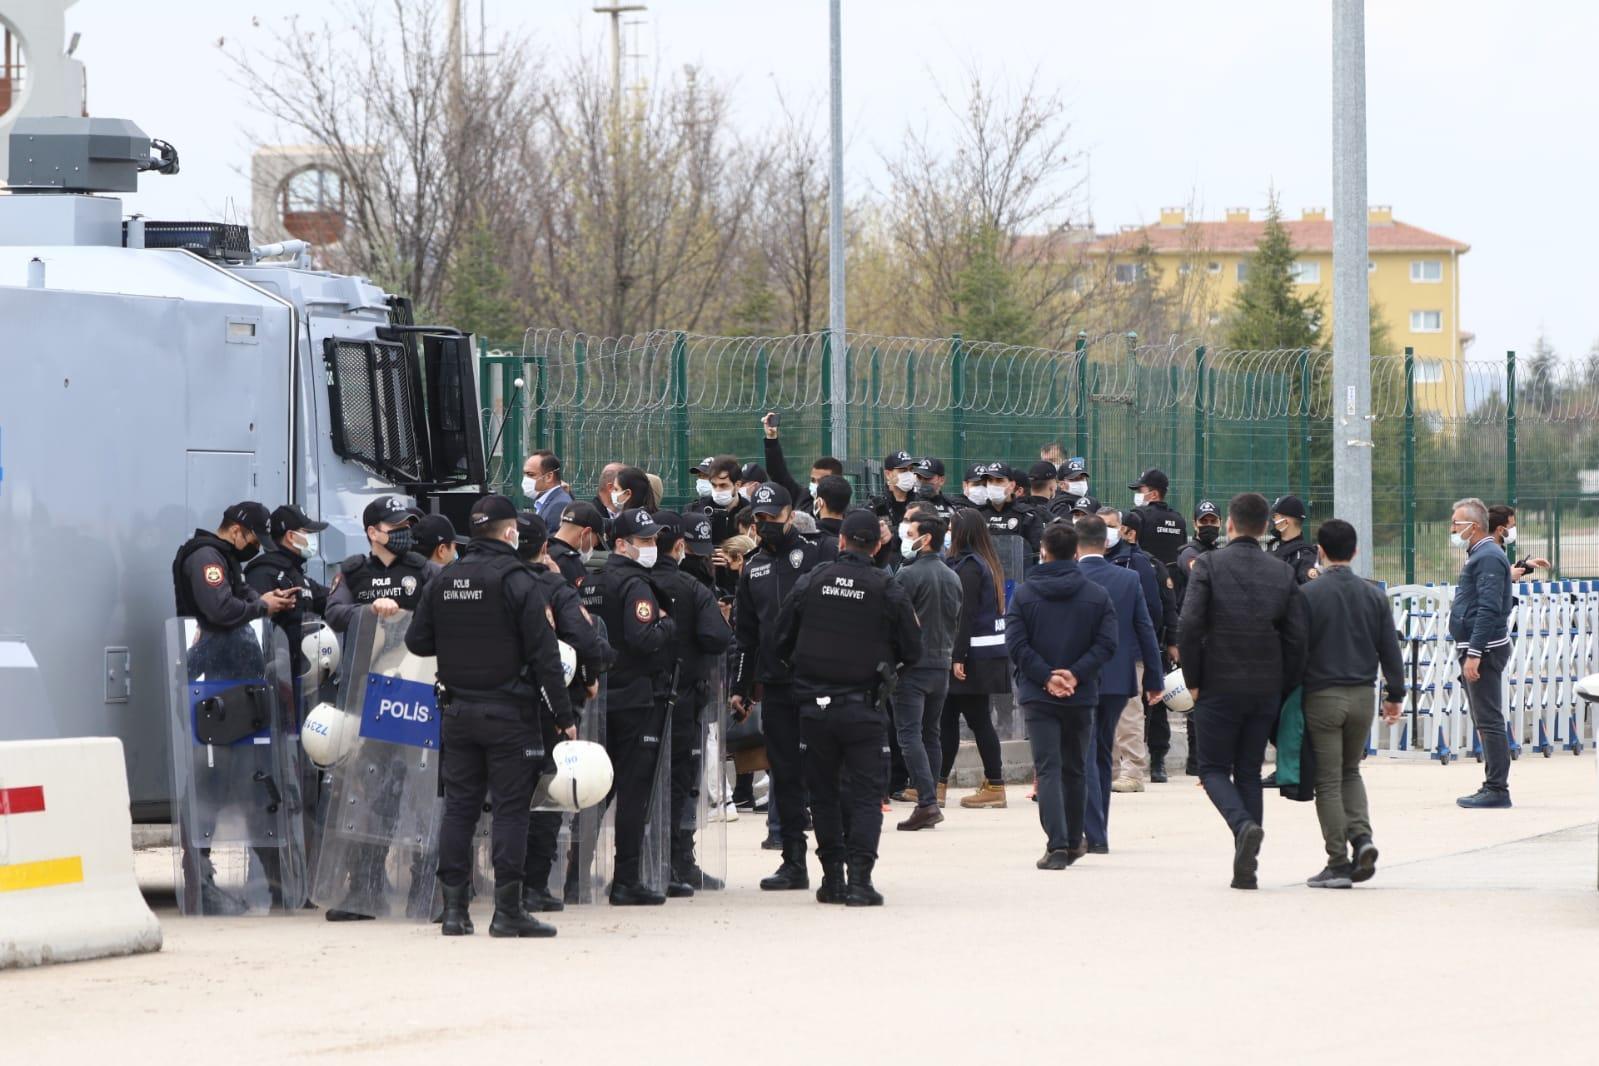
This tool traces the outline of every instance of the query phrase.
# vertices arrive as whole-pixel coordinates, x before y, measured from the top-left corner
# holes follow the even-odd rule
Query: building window
[[[1143,264],[1128,263],[1115,265],[1115,281],[1119,284],[1132,284],[1146,276]]]
[[[1444,363],[1440,360],[1420,359],[1413,362],[1414,381],[1418,384],[1437,384],[1442,383],[1444,376]]]
[[[1320,262],[1296,260],[1293,269],[1293,276],[1296,284],[1320,284]]]
[[[1441,260],[1417,260],[1410,263],[1411,282],[1437,283],[1442,281]]]
[[[1188,276],[1192,270],[1192,264],[1186,261],[1179,264],[1178,269],[1178,274],[1181,276]]]
[[[1377,264],[1372,260],[1368,260],[1368,274],[1374,273],[1377,268]]]
[[[1441,332],[1441,312],[1436,310],[1415,310],[1410,312],[1410,328],[1412,333],[1434,333]]]
[[[340,174],[328,166],[314,165],[293,173],[283,184],[280,193],[280,215],[283,226],[290,236],[321,245],[336,243],[342,237],[346,224],[344,183]]]
[[[1213,275],[1220,274],[1222,269],[1221,263],[1214,261],[1208,263],[1207,269],[1209,273]]]
[[[1248,265],[1247,261],[1240,261],[1236,267],[1236,281],[1241,284],[1247,280],[1248,274]]]

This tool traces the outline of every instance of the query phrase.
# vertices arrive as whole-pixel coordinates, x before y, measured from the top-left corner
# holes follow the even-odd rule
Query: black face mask
[[[411,550],[414,545],[412,531],[407,527],[388,531],[386,547],[392,554],[401,555]]]
[[[757,537],[761,544],[769,549],[775,550],[782,545],[786,538],[786,528],[779,522],[766,522],[757,524]]]
[[[921,499],[934,499],[938,494],[938,489],[931,483],[919,483],[915,491],[916,498]]]
[[[1196,531],[1196,538],[1200,543],[1208,545],[1214,545],[1218,540],[1220,531],[1219,527],[1211,526],[1200,526]]]
[[[261,552],[261,545],[257,541],[253,541],[240,548],[233,548],[232,550],[235,557],[240,563],[247,563]]]

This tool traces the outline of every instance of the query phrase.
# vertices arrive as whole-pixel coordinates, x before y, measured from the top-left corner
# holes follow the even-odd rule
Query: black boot
[[[672,861],[672,881],[685,885],[692,890],[717,891],[724,889],[724,883],[719,879],[707,874],[698,866],[694,852],[692,837],[685,844],[676,849]]]
[[[532,883],[524,881],[522,892],[523,909],[531,914],[546,912],[560,912],[564,910],[564,902],[549,892],[543,883]]]
[[[470,898],[470,882],[452,887],[440,881],[440,888],[443,900],[443,911],[441,919],[442,934],[446,936],[472,935],[475,931],[468,909]]]
[[[846,870],[844,861],[823,862],[823,881],[816,894],[817,902],[825,904],[847,904],[849,895],[846,879]]]
[[[495,908],[489,931],[490,937],[517,937],[546,938],[555,936],[558,932],[555,928],[534,918],[526,912],[522,904],[522,882],[515,881],[504,884],[496,884],[494,892]]]
[[[849,862],[847,906],[854,907],[882,906],[885,898],[872,886],[871,876],[875,863],[875,859],[854,859]]]
[[[1150,767],[1150,779],[1152,783],[1166,783],[1170,780],[1164,765],[1164,758],[1152,759]]]
[[[612,884],[609,897],[610,904],[616,906],[654,906],[664,904],[667,897],[650,889],[639,881],[630,882],[616,881]]]
[[[775,873],[759,882],[761,889],[768,891],[805,890],[809,888],[809,883],[806,862],[806,844],[803,839],[796,843],[785,843],[783,850],[783,862]]]

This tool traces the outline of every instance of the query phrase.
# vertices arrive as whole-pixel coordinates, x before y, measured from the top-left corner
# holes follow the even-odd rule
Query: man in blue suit
[[[566,508],[575,501],[561,480],[561,460],[548,450],[538,450],[528,457],[523,466],[522,490],[532,508],[552,531],[558,528]]]
[[[1084,515],[1076,520],[1078,564],[1083,576],[1102,587],[1109,596],[1117,617],[1118,639],[1115,655],[1101,671],[1098,700],[1094,715],[1092,748],[1088,764],[1088,801],[1085,836],[1090,854],[1108,854],[1108,806],[1111,794],[1113,750],[1117,725],[1129,700],[1137,696],[1141,681],[1146,703],[1160,700],[1164,679],[1156,635],[1138,574],[1106,561],[1107,525],[1098,515]]]

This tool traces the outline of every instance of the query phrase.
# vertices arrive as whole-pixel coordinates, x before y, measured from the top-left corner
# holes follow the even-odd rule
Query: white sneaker
[[[739,813],[735,804],[729,801],[723,805],[708,812],[708,820],[713,821],[733,822],[739,820]]]
[[[1115,793],[1140,793],[1145,791],[1145,785],[1141,779],[1130,777],[1118,777],[1112,782],[1111,790]]]

